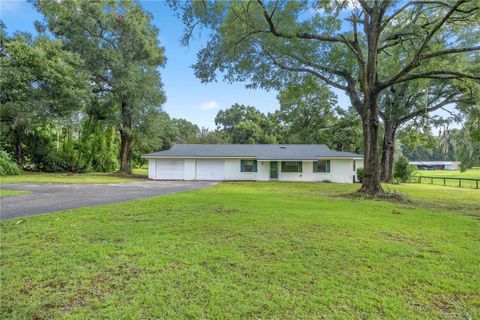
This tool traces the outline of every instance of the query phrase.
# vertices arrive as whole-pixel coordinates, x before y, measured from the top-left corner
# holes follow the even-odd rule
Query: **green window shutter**
[[[318,172],[318,161],[314,161],[313,164],[313,172],[316,173]]]
[[[298,164],[298,172],[301,172],[299,173],[303,172],[303,167],[302,169],[303,162],[299,161]]]
[[[329,173],[330,171],[330,160],[326,160],[326,172]]]
[[[286,163],[287,162],[283,161],[281,163],[281,170],[282,172],[286,172]]]
[[[257,172],[257,160],[254,160],[254,172]]]
[[[244,160],[241,160],[241,172],[245,172],[245,164]]]

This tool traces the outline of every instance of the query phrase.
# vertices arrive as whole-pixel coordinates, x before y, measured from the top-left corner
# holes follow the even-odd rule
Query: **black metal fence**
[[[425,183],[434,185],[438,185],[458,187],[479,189],[480,183],[480,179],[470,178],[456,178],[450,177],[428,176],[414,176],[411,178],[411,182],[416,183]]]

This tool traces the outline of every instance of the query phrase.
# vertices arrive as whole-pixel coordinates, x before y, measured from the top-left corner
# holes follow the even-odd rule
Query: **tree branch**
[[[422,73],[415,74],[411,74],[400,79],[391,84],[404,82],[417,79],[457,79],[464,78],[476,80],[480,80],[480,76],[472,75],[459,72],[451,71],[431,71]]]
[[[420,56],[420,60],[424,60],[444,55],[459,53],[476,51],[480,51],[480,46],[475,46],[477,47],[471,47],[457,48],[439,51],[423,55]]]
[[[262,0],[257,0],[257,1],[263,10],[264,17],[268,24],[270,33],[277,37],[289,39],[295,38],[306,39],[317,40],[323,42],[327,42],[344,43],[343,39],[337,36],[330,36],[314,34],[306,33],[300,33],[290,34],[278,31],[273,22],[273,13],[269,14]]]
[[[380,90],[388,87],[395,83],[398,83],[397,80],[408,74],[410,71],[419,66],[420,58],[423,52],[427,46],[431,39],[435,34],[446,22],[450,18],[460,5],[468,1],[466,0],[458,0],[450,9],[446,15],[432,28],[423,41],[420,47],[415,54],[413,59],[398,73],[394,76],[384,82],[379,83]]]
[[[347,87],[336,82],[331,80],[327,77],[314,70],[307,68],[297,67],[293,67],[287,66],[278,61],[272,54],[265,50],[264,51],[271,60],[274,65],[283,70],[291,72],[299,72],[308,73],[320,79],[329,85],[342,90],[347,91]]]

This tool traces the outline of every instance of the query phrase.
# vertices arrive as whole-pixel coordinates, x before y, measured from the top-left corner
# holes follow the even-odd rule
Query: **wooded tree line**
[[[165,100],[159,70],[165,63],[164,49],[158,41],[158,29],[151,24],[152,16],[133,1],[74,1],[36,0],[32,3],[44,16],[44,21],[36,23],[37,37],[22,33],[8,35],[2,24],[1,43],[1,145],[23,166],[37,170],[94,171],[119,171],[130,174],[132,165],[141,163],[140,154],[169,147],[173,143],[324,143],[337,150],[361,152],[365,154],[365,170],[362,191],[372,195],[382,192],[380,181],[391,181],[395,150],[400,151],[396,136],[402,140],[403,151],[441,149],[441,155],[454,155],[468,167],[479,163],[479,37],[480,10],[477,2],[465,0],[451,1],[289,1],[169,2],[186,24],[184,42],[187,46],[195,28],[206,28],[210,40],[200,52],[194,70],[196,76],[206,83],[220,76],[227,82],[248,81],[251,88],[278,89],[279,110],[266,115],[251,106],[234,105],[219,112],[215,119],[217,130],[209,131],[182,119],[172,119],[160,108]],[[343,90],[350,99],[352,107],[347,110],[338,107],[332,88]],[[455,109],[449,119],[431,118],[432,111]],[[432,135],[432,127],[443,128],[438,138]],[[462,123],[462,129],[448,129],[452,122]]]

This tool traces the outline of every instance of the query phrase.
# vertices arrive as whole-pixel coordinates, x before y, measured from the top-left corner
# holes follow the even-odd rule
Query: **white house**
[[[261,144],[252,145],[230,144],[217,144],[213,145],[197,144],[176,144],[171,149],[145,155],[142,157],[148,159],[148,173],[149,179],[160,180],[202,180],[235,181],[243,180],[258,181],[328,181],[342,183],[351,183],[356,181],[356,169],[363,166],[363,156],[355,153],[331,151],[326,145],[312,144],[308,145],[292,144],[283,145]]]

